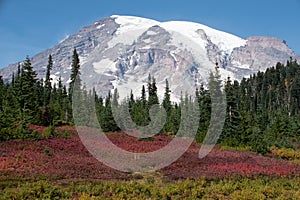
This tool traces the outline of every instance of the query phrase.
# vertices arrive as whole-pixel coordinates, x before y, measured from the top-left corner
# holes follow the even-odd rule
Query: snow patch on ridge
[[[59,77],[53,74],[51,74],[50,77],[51,80],[52,78],[51,84],[52,82],[52,86],[55,86],[53,85],[58,83]]]
[[[115,62],[111,61],[110,59],[106,58],[107,59],[102,59],[102,60],[98,62],[94,62],[93,65],[93,67],[96,73],[100,74],[104,74],[109,71],[116,71]]]
[[[247,40],[241,38],[231,34],[208,27],[208,26],[193,22],[181,21],[174,21],[160,22],[150,19],[143,18],[139,17],[129,16],[125,16],[113,15],[112,18],[114,18],[116,23],[120,25],[120,26],[116,33],[116,37],[110,43],[110,47],[116,44],[116,41],[121,41],[127,44],[132,44],[136,38],[137,38],[144,32],[152,26],[157,25],[163,28],[169,32],[171,31],[179,33],[193,41],[198,44],[203,48],[205,48],[207,43],[201,36],[197,31],[199,30],[203,30],[207,36],[210,41],[219,47],[219,49],[227,53],[227,54],[231,54],[232,50],[237,47],[245,46],[247,41]],[[157,33],[151,31],[147,31],[147,35],[153,35]]]
[[[159,24],[160,23],[154,20],[137,17],[129,16],[123,16],[113,15],[112,18],[114,18],[116,23],[120,25],[120,26],[117,31],[116,30],[115,36],[108,44],[109,48],[111,48],[116,45],[116,44],[121,43],[125,45],[130,45],[143,33],[149,28],[155,25]]]
[[[250,66],[246,64],[242,65],[240,62],[236,61],[232,61],[232,65],[237,68],[246,69],[250,69]]]
[[[118,35],[119,34],[126,33],[129,31],[135,30],[138,29],[148,28],[155,25],[159,23],[158,21],[153,20],[139,17],[129,16],[123,16],[113,15],[112,18],[115,18],[115,22],[120,25],[120,28],[118,30],[116,34]]]
[[[95,28],[100,29],[106,25],[104,24],[100,24],[102,25],[99,25]]]
[[[224,51],[229,54],[231,53],[234,48],[247,45],[246,44],[246,40],[240,38],[231,34],[213,29],[207,26],[200,24],[192,22],[180,21],[168,21],[170,22],[165,22],[161,24],[161,27],[167,29],[165,30],[170,30],[178,32],[199,44],[201,47],[205,48],[206,44],[206,41],[204,41],[199,33],[196,32],[199,30],[204,30],[205,33],[211,41],[213,43],[218,46],[220,50]]]
[[[147,35],[156,35],[157,33],[153,31],[147,31]]]

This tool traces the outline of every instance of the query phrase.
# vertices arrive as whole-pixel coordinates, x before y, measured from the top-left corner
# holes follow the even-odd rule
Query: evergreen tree
[[[129,111],[131,111],[132,108],[134,103],[135,103],[134,95],[133,94],[132,90],[130,91],[129,104],[128,102],[129,107]]]
[[[99,98],[98,95],[95,95],[95,101],[96,113],[98,120],[99,123],[103,131],[102,125],[104,124],[103,119],[104,119],[103,115],[104,117],[105,108],[103,102],[103,98],[100,96]]]
[[[117,88],[114,89],[114,90],[112,102],[113,106],[116,106],[114,107],[118,106],[119,93],[118,92]]]
[[[73,93],[74,88],[75,89],[77,90],[81,88],[80,69],[80,63],[79,56],[76,49],[74,49],[72,59],[71,71],[70,80],[71,80],[69,88],[69,93],[71,97]]]
[[[87,91],[86,86],[85,84],[84,84],[82,89],[78,91],[74,91],[74,97],[76,97],[73,101],[75,105],[73,108],[74,115],[74,119],[75,121],[77,126],[94,126],[94,119],[93,110],[92,108],[94,99],[91,91]]]
[[[145,87],[143,84],[141,94],[141,98],[138,100],[137,100],[132,109],[132,112],[133,120],[136,124],[140,126],[144,126],[148,125],[149,121],[149,110],[148,103],[146,98],[146,94]],[[150,86],[148,84],[148,89],[151,88],[151,83]]]
[[[216,65],[215,69],[215,73],[211,72],[210,74],[209,81],[209,87],[211,98],[211,111],[210,126],[208,130],[207,134],[203,142],[206,144],[214,144],[216,143],[218,139],[224,124],[224,120],[226,116],[226,110],[223,108],[226,107],[225,102],[224,95],[222,89],[222,82],[218,67],[218,65]]]
[[[1,75],[0,78],[0,111],[3,111],[3,100],[5,99],[5,95],[6,91],[5,90],[5,86]]]
[[[48,58],[48,62],[46,74],[45,83],[45,87],[50,90],[51,90],[52,86],[51,88],[51,76],[50,78],[52,67],[53,69],[53,63],[51,53]]]
[[[221,134],[220,140],[231,146],[239,146],[240,142],[241,131],[240,122],[240,116],[238,108],[238,102],[239,94],[238,96],[239,89],[239,85],[237,81],[234,82],[234,86],[231,82],[231,80],[229,76],[228,78],[225,87],[227,105],[226,112],[226,117],[222,135]]]
[[[148,87],[149,96],[148,97],[148,103],[149,109],[152,105],[159,104],[159,102],[157,94],[157,90],[156,81],[154,77],[152,77],[152,80],[150,84],[149,83],[147,84],[151,86]]]
[[[11,83],[12,87],[14,87],[15,81],[15,76],[14,71],[12,75],[12,79]]]
[[[38,102],[37,87],[37,79],[36,77],[37,75],[32,66],[29,57],[27,56],[25,61],[22,67],[21,82],[21,89],[19,98],[19,102],[21,110],[21,114],[22,118],[21,121],[20,121],[23,127],[27,124],[30,123],[37,123],[38,120],[39,122],[39,113],[40,115]]]
[[[152,90],[153,92],[152,87],[151,79],[152,81],[151,76],[149,73],[148,78],[147,86],[148,92],[148,98],[149,98],[151,94],[152,96]],[[142,95],[143,97],[143,94]]]
[[[102,116],[101,123],[102,121],[101,127],[104,132],[113,131],[115,131],[119,130],[119,129],[115,121],[114,122],[114,117],[113,117],[111,104],[112,98],[112,94],[111,96],[110,90],[105,100],[105,106],[104,110],[102,114]]]
[[[174,118],[175,116],[171,116],[172,108],[172,106],[170,98],[170,94],[171,90],[170,90],[168,81],[166,78],[166,83],[164,97],[162,104],[166,112],[167,116],[166,122],[163,129],[164,132],[171,132],[172,130],[172,125],[173,127],[172,121],[172,117]]]
[[[145,86],[143,84],[142,88],[141,97],[141,101],[144,108],[146,108],[147,101],[146,96]]]
[[[163,102],[163,106],[165,109],[168,115],[170,114],[171,108],[172,107],[170,98],[170,94],[171,90],[170,90],[168,81],[166,78],[166,84],[164,96]]]
[[[198,100],[200,117],[199,122],[199,126],[196,137],[196,141],[199,142],[203,142],[204,137],[206,136],[209,125],[211,109],[211,99],[209,90],[205,90],[205,89],[202,83],[199,90],[198,88],[196,91],[196,97]]]
[[[290,89],[291,95],[291,111],[292,115],[299,115],[300,113],[300,70],[295,76],[293,82],[291,86],[291,91]]]
[[[48,63],[47,67],[46,76],[44,84],[45,85],[44,94],[44,106],[46,106],[50,103],[51,89],[52,91],[51,79],[50,77],[51,71],[53,67],[53,63],[51,53],[48,58]]]

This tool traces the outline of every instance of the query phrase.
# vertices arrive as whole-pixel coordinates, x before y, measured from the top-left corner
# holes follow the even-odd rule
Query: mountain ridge
[[[82,77],[89,84],[95,85],[100,94],[105,95],[110,90],[117,88],[124,98],[132,88],[136,96],[140,95],[141,84],[145,84],[149,73],[157,78],[158,85],[161,89],[157,92],[163,96],[164,81],[167,78],[175,95],[179,96],[182,91],[207,83],[210,71],[214,68],[215,62],[219,63],[221,74],[223,79],[230,75],[233,79],[240,80],[244,77],[259,71],[263,71],[279,62],[285,63],[290,57],[299,58],[287,45],[285,41],[276,38],[263,36],[254,36],[246,39],[193,22],[179,21],[158,22],[154,20],[139,17],[115,15],[96,21],[92,24],[84,27],[77,32],[51,48],[39,53],[32,57],[32,64],[41,79],[45,76],[48,54],[53,56],[54,66],[50,77],[56,82],[61,75],[63,83],[67,84],[69,80],[72,52],[75,47],[80,55]],[[12,64],[0,70],[4,80],[9,81],[13,72],[17,70],[17,64]],[[179,79],[184,79],[186,84],[182,85],[178,84]]]

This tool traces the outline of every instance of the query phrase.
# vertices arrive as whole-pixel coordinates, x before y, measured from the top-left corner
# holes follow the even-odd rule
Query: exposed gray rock
[[[296,59],[299,57],[286,45],[285,41],[276,38],[260,36],[255,36],[247,38],[247,45],[241,47],[235,48],[230,56],[229,61],[228,70],[232,71],[238,75],[239,79],[246,75],[250,73],[254,73],[260,71],[265,71],[269,67],[275,66],[279,62],[284,63],[291,58]],[[240,66],[248,66],[248,69],[244,67],[241,70]]]
[[[161,99],[163,94],[165,79],[168,78],[173,94],[178,97],[182,92],[189,90],[194,91],[195,87],[202,83],[206,84],[210,73],[214,68],[216,62],[219,64],[222,76],[230,76],[234,79],[240,79],[258,71],[264,71],[267,67],[275,66],[278,61],[284,63],[292,57],[298,59],[299,57],[287,46],[285,41],[269,37],[250,37],[241,45],[236,46],[232,49],[223,47],[227,44],[232,45],[227,37],[232,37],[236,40],[243,40],[231,35],[215,30],[189,23],[183,28],[181,23],[176,30],[167,28],[162,23],[151,20],[148,27],[140,20],[133,17],[121,19],[126,22],[119,23],[114,16],[97,21],[91,25],[83,28],[57,45],[32,57],[32,64],[40,78],[44,78],[49,54],[53,56],[54,66],[51,76],[55,82],[61,76],[64,83],[67,83],[70,75],[73,49],[76,48],[80,56],[82,78],[87,85],[92,85],[101,95],[105,95],[110,90],[117,87],[124,96],[132,89],[136,95],[140,95],[141,84],[145,84],[149,73],[156,77]],[[17,70],[17,64],[12,64],[0,71],[5,81],[9,81],[13,72]],[[194,32],[187,36],[185,28],[191,28],[187,26],[195,26]],[[224,41],[215,42],[219,38],[224,35]],[[128,29],[129,33],[122,33]]]

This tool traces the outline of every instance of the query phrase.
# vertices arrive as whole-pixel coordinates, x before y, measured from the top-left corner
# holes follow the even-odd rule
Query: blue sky
[[[288,45],[298,54],[300,54],[300,0],[254,0],[250,1],[242,0],[172,0],[91,0],[86,1],[56,0],[45,1],[39,0],[0,0],[0,68],[5,67],[10,63],[14,63],[24,59],[27,55],[32,56],[37,53],[53,46],[66,37],[66,36],[74,33],[84,26],[88,25],[99,19],[115,14],[124,15],[131,15],[151,18],[159,21],[176,20],[183,20],[192,21],[204,24],[216,29],[228,32],[244,38],[251,36],[258,35],[277,37],[281,39],[286,40]]]

